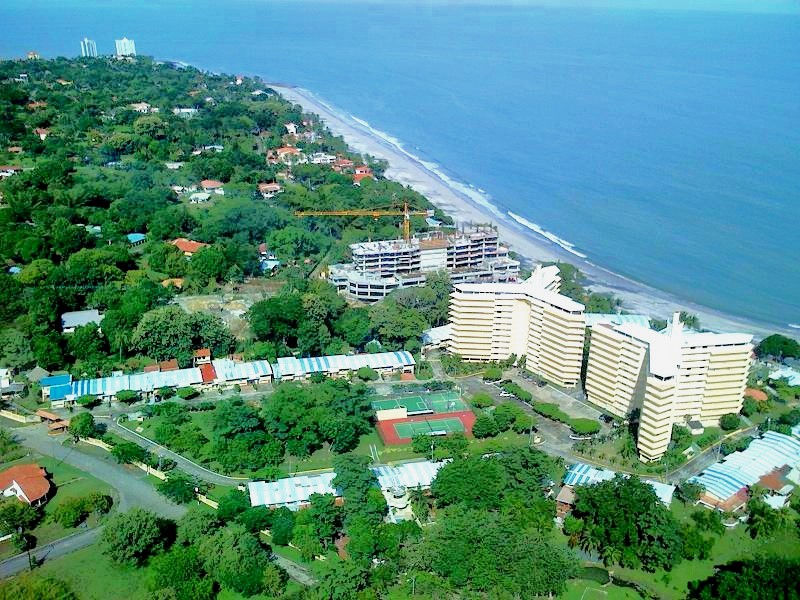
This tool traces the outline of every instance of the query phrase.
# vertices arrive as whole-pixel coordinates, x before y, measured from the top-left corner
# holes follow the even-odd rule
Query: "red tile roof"
[[[204,189],[214,189],[219,188],[224,186],[223,182],[216,180],[205,179],[200,182],[200,186]]]
[[[202,349],[195,350],[194,353],[194,357],[197,358],[202,358],[209,357],[211,356],[210,349],[206,348],[200,348]]]
[[[747,388],[745,391],[745,396],[753,399],[757,401],[764,401],[768,400],[768,395],[764,391],[754,388]]]
[[[22,171],[22,168],[18,166],[8,165],[0,165],[0,170],[5,171]]]
[[[207,244],[190,240],[186,238],[177,238],[170,243],[175,246],[180,250],[185,253],[193,254],[202,248],[207,246]]]
[[[148,365],[144,367],[143,372],[147,373],[150,372],[156,372],[160,371],[160,368],[158,364],[154,364],[152,365]]]
[[[281,190],[281,185],[276,183],[273,182],[269,183],[259,183],[258,188],[259,192],[276,192]]]
[[[276,152],[279,156],[287,154],[300,154],[300,150],[295,147],[287,146],[285,147],[277,148]]]
[[[203,383],[212,383],[216,378],[216,374],[215,369],[212,363],[206,363],[199,366]]]
[[[358,173],[353,176],[354,183],[360,183],[363,179],[368,178],[370,178],[374,179],[374,176],[370,173]]]
[[[161,372],[168,371],[178,370],[179,366],[177,360],[178,359],[169,359],[171,360],[161,361],[159,365]]]
[[[33,503],[47,495],[51,486],[44,469],[35,464],[27,464],[23,465],[16,465],[0,473],[0,490],[6,491],[13,483],[17,484],[27,499],[28,504]]]

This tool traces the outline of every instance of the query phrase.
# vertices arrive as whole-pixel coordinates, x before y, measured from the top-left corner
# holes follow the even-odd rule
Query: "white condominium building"
[[[136,52],[135,41],[124,37],[119,40],[115,40],[116,56],[136,56]]]
[[[630,323],[617,326],[600,323],[591,328],[590,349],[585,388],[589,400],[611,413],[623,417],[635,409],[641,409],[637,445],[642,462],[659,460],[668,449],[673,424],[697,420],[706,426],[716,425],[723,414],[740,412],[752,353],[752,336],[745,334],[721,334],[684,331],[677,313],[670,326],[663,332],[657,332],[643,326]]]
[[[328,278],[339,290],[354,299],[366,302],[375,302],[397,289],[425,284],[425,274],[445,269],[449,272],[453,283],[484,281],[499,282],[516,281],[519,271],[519,262],[509,258],[507,249],[499,244],[497,232],[489,229],[459,234],[423,233],[407,241],[402,239],[365,242],[351,244],[352,263],[331,265]]]
[[[454,285],[450,303],[450,319],[452,334],[449,350],[468,361],[492,361],[505,360],[513,354],[519,357],[526,357],[526,368],[561,386],[573,386],[579,383],[585,331],[584,306],[558,293],[560,279],[557,266],[543,267],[539,266],[529,279],[521,283],[486,283]]]
[[[80,41],[81,49],[81,56],[83,57],[96,58],[98,54],[97,53],[97,49],[96,42],[92,40],[85,37]]]

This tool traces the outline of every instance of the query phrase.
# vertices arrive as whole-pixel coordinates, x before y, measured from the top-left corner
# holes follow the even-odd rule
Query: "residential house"
[[[263,182],[258,184],[258,190],[261,195],[264,199],[268,199],[274,197],[278,193],[282,192],[283,190],[282,186],[275,182]]]
[[[173,114],[182,117],[186,118],[190,118],[194,116],[198,113],[198,109],[193,107],[187,108],[180,107],[176,107],[172,109]]]
[[[297,125],[293,123],[286,123],[285,127],[289,135],[296,137],[297,135]]]
[[[209,348],[202,348],[194,351],[193,356],[193,364],[197,367],[201,365],[211,363],[211,353]]]
[[[177,170],[184,166],[185,162],[175,161],[168,161],[164,163],[165,167],[170,170]]]
[[[336,159],[333,165],[333,169],[338,172],[342,172],[348,170],[353,169],[354,165],[352,160],[345,158],[341,157]]]
[[[0,168],[0,177],[4,177],[3,178],[12,176],[21,172],[22,168],[17,166],[9,165],[2,165]]]
[[[323,165],[332,165],[336,163],[337,159],[335,155],[328,154],[323,152],[318,152],[311,155],[310,161],[312,164]]]
[[[181,251],[182,251],[185,257],[190,258],[198,251],[203,248],[209,245],[207,244],[187,239],[182,237],[174,240],[170,243],[175,246]]]
[[[41,141],[44,141],[48,136],[50,132],[51,131],[47,128],[36,128],[35,130],[34,128],[34,133],[39,137]]]
[[[223,182],[216,180],[207,179],[200,182],[200,186],[204,192],[215,193],[215,194],[224,195]]]
[[[158,112],[158,108],[152,107],[149,103],[145,102],[139,102],[137,103],[132,103],[128,105],[128,108],[138,113],[143,114],[149,114],[152,112]]]
[[[73,333],[77,327],[84,326],[93,323],[99,326],[102,321],[102,315],[97,309],[89,309],[89,310],[65,312],[61,315],[62,331],[65,334]]]
[[[190,204],[199,204],[208,202],[211,198],[211,194],[207,192],[197,192],[190,195]]]
[[[129,243],[133,246],[138,246],[143,244],[146,240],[146,234],[142,233],[130,233],[126,236]]]
[[[274,154],[278,161],[287,164],[304,164],[308,162],[305,154],[295,147],[291,146],[285,146],[275,150]]]
[[[0,473],[0,490],[5,497],[15,496],[21,501],[33,506],[39,506],[45,502],[51,489],[51,484],[45,470],[36,464],[23,464],[14,466]]]

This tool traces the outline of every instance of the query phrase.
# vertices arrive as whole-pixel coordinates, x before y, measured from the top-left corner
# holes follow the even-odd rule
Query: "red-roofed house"
[[[0,177],[9,177],[13,175],[22,171],[21,167],[10,165],[2,165],[0,168]]]
[[[39,506],[45,502],[50,491],[51,484],[44,469],[35,464],[26,464],[24,465],[16,465],[0,473],[0,490],[5,497],[14,496],[32,506]]]
[[[203,364],[199,365],[200,370],[203,384],[213,384],[216,379],[216,373],[214,365],[210,362]]]
[[[36,135],[43,141],[46,139],[49,134],[49,129],[45,128],[38,128],[34,129],[35,136]]]
[[[338,158],[333,164],[333,169],[339,172],[346,170],[352,169],[354,165],[353,161],[346,158]]]
[[[44,108],[48,106],[47,102],[43,101],[34,101],[29,103],[25,106],[29,109],[34,110],[40,108]]]
[[[200,348],[202,349],[195,350],[193,354],[193,358],[194,366],[199,366],[203,364],[207,364],[211,362],[211,354],[210,349],[206,348]]]
[[[224,184],[220,181],[207,179],[200,182],[200,187],[206,192],[214,193],[224,195],[224,190],[223,186]]]
[[[355,168],[355,173],[353,177],[354,183],[356,185],[360,185],[360,183],[363,179],[368,178],[375,179],[374,175],[370,167],[364,165],[360,165]]]
[[[209,244],[193,241],[186,238],[177,238],[170,243],[178,248],[185,256],[190,258],[195,253]]]
[[[308,162],[304,154],[298,148],[290,146],[285,146],[275,150],[275,155],[279,161],[285,164],[302,164]]]
[[[282,186],[275,182],[263,182],[258,184],[258,190],[264,199],[268,199],[274,197],[278,193],[282,192]]]

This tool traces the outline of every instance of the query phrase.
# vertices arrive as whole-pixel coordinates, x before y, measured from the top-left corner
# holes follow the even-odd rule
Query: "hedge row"
[[[584,418],[573,418],[563,411],[556,404],[548,403],[532,402],[533,398],[532,394],[513,382],[505,382],[501,387],[506,391],[512,394],[519,399],[530,404],[535,412],[552,420],[563,423],[569,426],[576,435],[588,435],[596,433],[600,431],[600,426],[598,422],[592,419]]]

